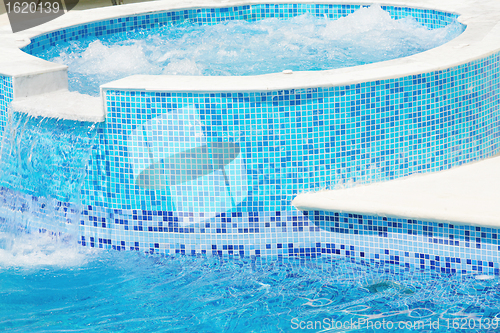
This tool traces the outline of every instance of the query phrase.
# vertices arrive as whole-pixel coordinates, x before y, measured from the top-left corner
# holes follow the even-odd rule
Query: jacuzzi
[[[78,225],[79,244],[89,247],[149,252],[167,255],[171,253],[258,256],[299,256],[340,255],[363,261],[388,261],[405,266],[429,267],[445,271],[476,270],[499,273],[497,229],[358,214],[298,211],[290,203],[298,193],[391,180],[417,173],[440,171],[494,155],[500,147],[499,80],[500,52],[500,5],[494,1],[453,1],[437,3],[423,0],[410,2],[384,1],[382,8],[398,19],[410,15],[429,28],[444,26],[456,18],[467,27],[461,35],[445,45],[408,57],[360,66],[315,72],[289,72],[241,77],[232,76],[206,77],[136,75],[102,85],[100,105],[82,113],[67,111],[58,113],[61,106],[32,114],[98,123],[98,132],[81,189],[82,209],[76,216],[63,216],[66,224]],[[69,13],[52,22],[17,34],[2,33],[0,72],[0,130],[6,126],[9,102],[24,101],[67,89],[67,68],[30,56],[61,41],[72,40],[83,34],[97,36],[185,20],[208,24],[230,19],[254,20],[265,17],[287,18],[306,12],[335,19],[372,3],[292,1],[267,3],[238,1],[161,1]],[[37,221],[39,230],[56,230],[60,225]]]

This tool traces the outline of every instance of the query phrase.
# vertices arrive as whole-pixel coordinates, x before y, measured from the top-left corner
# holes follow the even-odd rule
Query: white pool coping
[[[292,203],[297,209],[304,211],[319,211],[340,212],[357,214],[449,223],[457,225],[472,225],[500,228],[500,157],[494,157],[480,162],[468,164],[448,170],[433,173],[419,174],[384,182],[344,189],[304,193],[297,196]]]
[[[215,92],[220,91],[243,92],[339,86],[405,76],[440,70],[482,58],[500,50],[500,2],[496,0],[442,0],[438,2],[431,0],[399,1],[395,0],[375,1],[351,1],[277,0],[272,3],[299,3],[382,4],[430,9],[459,14],[459,21],[467,26],[466,30],[457,38],[441,46],[428,51],[404,58],[360,66],[322,71],[303,71],[290,74],[278,73],[254,76],[240,76],[213,77],[158,75],[136,75],[102,85],[100,89],[125,89],[145,91],[168,91]],[[165,10],[179,10],[193,8],[213,8],[264,3],[260,1],[221,0],[165,0],[99,8],[82,11],[72,11],[54,20],[33,28],[13,34],[9,26],[0,26],[0,74],[13,77],[14,100],[26,98],[55,91],[68,89],[67,66],[49,62],[25,53],[19,49],[29,44],[32,38],[45,33],[90,22]],[[67,111],[60,114],[47,110],[46,116],[84,120],[88,116],[78,113],[76,109],[70,117]],[[103,107],[99,118],[105,119],[105,111]]]

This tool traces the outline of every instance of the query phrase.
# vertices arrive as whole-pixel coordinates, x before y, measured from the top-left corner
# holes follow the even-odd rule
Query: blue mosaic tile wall
[[[296,211],[289,203],[299,192],[387,180],[419,172],[439,171],[493,155],[500,147],[499,83],[500,55],[495,54],[483,59],[438,72],[348,86],[283,91],[242,93],[189,93],[106,91],[107,121],[99,133],[99,142],[83,192],[84,203],[81,244],[85,246],[166,254],[172,253],[230,255],[314,256],[333,253],[359,260],[397,261],[402,265],[454,271],[473,270],[498,274],[498,259],[493,249],[496,232],[484,227],[479,230],[447,226],[451,233],[442,234],[439,224],[423,221],[413,222],[394,232],[383,219],[364,217],[370,232],[344,226],[327,231],[316,225],[310,216]]]
[[[406,77],[339,87],[244,93],[190,93],[106,91],[107,121],[98,131],[98,137],[88,167],[88,174],[82,189],[83,209],[80,221],[80,244],[89,247],[154,253],[164,255],[177,253],[219,255],[316,257],[322,255],[337,255],[369,263],[384,261],[405,267],[428,268],[446,272],[473,271],[499,275],[497,231],[489,228],[464,227],[428,222],[320,212],[297,212],[289,203],[298,193],[311,190],[388,180],[418,172],[438,171],[490,156],[499,149],[499,53],[482,59],[442,71]],[[94,23],[35,38],[26,51],[35,54],[60,40],[77,39],[79,34],[100,35],[188,20],[211,25],[221,20],[242,18],[250,20],[266,17],[289,17],[308,11],[334,18],[346,15],[360,7],[351,5],[258,5],[223,9],[199,9],[170,13],[158,13]],[[445,25],[456,17],[450,14],[406,8],[384,7],[395,17],[413,16],[431,28]]]
[[[11,77],[5,76],[0,75],[0,139],[2,138],[6,124],[7,120],[7,110],[8,104],[12,101],[13,97],[13,86]]]
[[[181,254],[194,255],[291,257],[314,258],[322,256],[333,256],[346,257],[353,261],[371,264],[383,262],[393,264],[406,269],[429,269],[449,273],[461,273],[470,272],[499,275],[500,251],[498,240],[500,229],[471,226],[456,226],[451,224],[363,215],[323,212],[299,212],[295,211],[251,214],[245,215],[236,213],[222,214],[220,219],[202,223],[196,222],[196,217],[187,213],[181,214],[162,214],[145,211],[127,211],[115,210],[111,213],[102,208],[88,207],[85,216],[102,216],[96,221],[98,228],[85,226],[80,242],[84,246],[122,251],[144,251],[162,255]],[[140,226],[129,232],[133,223]],[[99,228],[105,222],[106,228]]]
[[[315,252],[348,256],[369,262],[381,261],[402,266],[437,270],[445,273],[472,272],[500,275],[500,254],[499,229],[474,226],[454,225],[446,223],[442,223],[351,214],[315,211],[304,212],[309,223],[319,227],[323,230],[329,231],[328,235],[341,235],[345,243],[354,243],[346,240],[352,238],[359,240],[356,245],[343,245],[337,237],[333,236],[324,243],[318,243]]]
[[[119,209],[140,209],[166,211],[181,203],[195,214],[207,212],[194,190],[208,184],[216,189],[203,188],[208,197],[227,197],[229,192],[237,194],[219,207],[232,207],[221,211],[266,212],[289,210],[289,202],[300,192],[353,184],[388,180],[420,172],[438,171],[492,155],[499,148],[499,54],[443,71],[402,78],[339,87],[267,92],[237,93],[187,93],[106,91],[107,121],[100,135],[101,152],[92,159],[103,167],[94,169],[84,193],[86,204]],[[216,144],[235,151],[220,152],[227,160],[224,168],[217,166],[210,181],[201,170],[207,162],[201,157],[204,147]],[[111,189],[101,193],[94,188],[93,184]],[[187,156],[187,152],[198,152],[196,157]],[[172,181],[176,186],[165,186]]]
[[[365,5],[331,4],[257,4],[233,7],[190,9],[178,11],[158,12],[95,22],[76,26],[44,34],[32,39],[31,43],[22,49],[29,54],[36,55],[51,47],[55,46],[62,41],[76,40],[84,36],[101,36],[129,31],[136,29],[151,29],[159,26],[180,24],[186,21],[201,25],[217,23],[228,20],[243,20],[252,21],[274,17],[285,19],[306,13],[310,13],[315,15],[332,19],[337,19],[348,15],[361,7],[369,7]],[[433,10],[388,6],[381,6],[381,8],[390,13],[391,17],[398,19],[408,16],[414,17],[417,21],[431,29],[445,26],[458,17],[454,14],[441,12]]]

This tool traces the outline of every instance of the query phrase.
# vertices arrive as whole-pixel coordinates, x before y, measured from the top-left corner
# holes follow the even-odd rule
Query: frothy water
[[[63,203],[53,198],[35,197],[5,188],[0,188],[0,272],[12,270],[22,270],[27,274],[40,269],[46,269],[78,267],[86,263],[92,255],[92,251],[82,247],[77,243],[78,237],[78,222],[80,218],[80,205],[76,203],[71,204]]]
[[[67,236],[60,238],[48,233],[35,234],[27,233],[20,233],[16,235],[9,232],[0,232],[0,272],[7,269],[20,268],[30,271],[42,268],[65,268],[78,267],[84,265],[91,257],[94,252],[82,248],[76,244],[71,237]]]
[[[255,22],[238,21],[227,21],[213,26],[203,26],[187,23],[173,27],[163,27],[151,30],[143,30],[109,36],[97,40],[93,38],[62,44],[39,55],[45,59],[69,66],[70,89],[93,95],[99,95],[99,85],[134,74],[205,75],[254,75],[280,72],[284,70],[305,71],[322,70],[366,64],[412,55],[438,46],[458,36],[463,30],[463,26],[456,21],[443,28],[429,30],[411,17],[395,20],[378,6],[363,8],[346,17],[334,20],[306,14],[287,20],[271,18]]]

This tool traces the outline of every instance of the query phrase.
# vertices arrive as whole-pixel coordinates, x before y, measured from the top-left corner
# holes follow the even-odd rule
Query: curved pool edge
[[[468,27],[459,37],[437,48],[408,57],[361,66],[324,71],[310,72],[297,72],[290,75],[284,75],[280,73],[261,75],[253,77],[221,77],[213,78],[217,83],[217,90],[243,91],[267,90],[296,89],[309,87],[346,85],[383,79],[402,77],[419,73],[436,71],[472,61],[500,50],[500,3],[491,0],[479,2],[461,1],[442,1],[437,4],[429,0],[421,0],[409,3],[391,0],[382,2],[386,5],[420,8],[458,14],[460,22]],[[193,8],[218,8],[232,6],[264,3],[261,1],[160,1],[111,7],[84,11],[72,11],[55,20],[34,28],[14,34],[6,32],[0,34],[1,48],[3,55],[0,65],[0,73],[14,78],[14,98],[22,98],[46,92],[67,88],[67,67],[51,63],[26,54],[18,49],[30,44],[30,39],[45,33],[77,25],[119,17],[168,10],[179,10]],[[178,91],[212,91],[214,86],[205,79],[198,77],[187,77],[181,78],[176,76],[146,77],[130,77],[103,85],[104,90],[126,86],[135,89],[151,89],[148,80],[154,80],[157,88]],[[45,74],[44,82],[52,82],[52,86],[41,87],[21,78],[31,78]],[[286,1],[280,0],[272,3],[305,3],[322,4],[333,3],[330,1]],[[337,4],[362,4],[366,5],[380,3],[376,1],[338,1]]]

